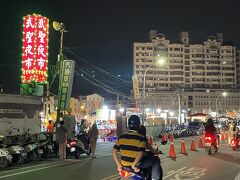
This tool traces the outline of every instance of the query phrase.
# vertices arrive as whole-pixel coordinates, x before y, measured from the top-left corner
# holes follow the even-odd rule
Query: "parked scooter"
[[[15,135],[17,136],[13,137],[9,145],[7,145],[7,149],[10,155],[12,155],[12,162],[17,165],[20,165],[24,163],[24,159],[25,161],[27,157],[27,154],[25,150],[20,144],[19,135]],[[19,133],[19,128],[18,131]]]
[[[12,162],[12,155],[10,155],[6,147],[7,146],[3,144],[4,136],[0,135],[0,169],[8,167]]]
[[[25,150],[27,154],[27,161],[35,161],[39,160],[41,156],[43,153],[43,151],[39,149],[39,146],[37,142],[33,142],[32,137],[29,133],[30,129],[27,130],[29,131],[25,134],[24,138],[23,147]]]
[[[40,138],[38,146],[39,150],[37,151],[42,152],[41,156],[43,159],[47,159],[50,158],[53,152],[53,144],[52,146],[51,141],[49,135],[45,133],[41,133],[43,134],[40,134]]]
[[[68,140],[67,144],[66,153],[67,151],[67,156],[74,156],[77,160],[80,156],[80,154],[85,154],[90,155],[91,153],[91,149],[90,145],[88,141],[88,137],[87,134],[83,133],[81,133],[77,135],[75,139]]]

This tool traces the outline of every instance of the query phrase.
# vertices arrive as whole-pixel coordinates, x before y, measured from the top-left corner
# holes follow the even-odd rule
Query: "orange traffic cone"
[[[196,151],[195,145],[194,138],[192,138],[191,147],[191,151]]]
[[[151,135],[148,141],[149,145],[152,145],[153,143]]]
[[[224,138],[224,134],[221,134],[221,141],[222,141],[226,140]]]
[[[228,138],[228,133],[226,132],[225,137],[226,141]]]
[[[162,142],[166,141],[166,137],[165,134],[162,134]]]
[[[201,148],[204,148],[203,143],[202,136],[200,136],[199,142],[199,146],[197,147]]]
[[[174,141],[174,137],[172,133],[170,136],[170,141],[173,142]]]
[[[171,142],[169,154],[169,157],[175,160],[176,159],[176,155],[174,147],[174,144]]]
[[[183,154],[187,155],[186,148],[184,140],[184,138],[181,142],[180,153]]]

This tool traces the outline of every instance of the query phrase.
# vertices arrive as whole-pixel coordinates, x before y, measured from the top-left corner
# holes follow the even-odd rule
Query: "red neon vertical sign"
[[[22,60],[22,83],[33,83],[31,82],[46,83],[47,81],[47,75],[48,53],[48,34],[49,20],[46,18],[40,15],[28,15],[23,18],[23,37]]]
[[[48,55],[48,32],[49,20],[46,18],[42,16],[38,15],[37,18],[36,37],[37,41],[36,42],[36,59],[35,64],[36,62],[35,82],[45,83],[47,80],[47,73]]]
[[[22,82],[27,83],[29,83],[34,80],[34,65],[35,53],[35,49],[34,44],[35,46],[35,16],[31,15],[23,17],[23,21],[24,25],[23,26],[23,38],[22,57]]]

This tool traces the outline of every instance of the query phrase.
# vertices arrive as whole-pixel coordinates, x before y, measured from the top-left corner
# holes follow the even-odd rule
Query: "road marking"
[[[60,162],[54,165],[42,167],[36,168],[33,169],[20,172],[8,174],[9,175],[4,175],[0,176],[0,179],[6,178],[8,177],[15,176],[19,175],[33,172],[45,169],[47,169],[60,166],[66,165],[75,164],[79,162],[85,161],[90,159],[90,156],[89,158],[78,160],[72,159],[68,159],[64,160],[64,162],[57,161]],[[110,154],[106,154],[97,156],[98,157],[106,157],[112,155],[112,153],[108,153]],[[24,169],[28,169],[31,167],[23,167],[25,168],[20,168],[21,170]],[[11,171],[11,172],[14,170],[10,170],[8,171],[4,171],[7,173]],[[47,164],[42,164],[45,165]],[[33,167],[35,166],[30,166]]]
[[[0,176],[0,180],[1,179],[5,178],[19,175],[28,173],[41,170],[51,168],[65,165],[72,164],[74,163],[72,162],[68,163],[62,163],[55,165],[43,167],[35,169],[25,171],[11,174],[2,176]]]
[[[175,171],[173,170],[166,173],[171,173],[168,175],[163,177],[163,179],[165,179],[173,175],[173,174],[177,174],[176,173],[181,171],[187,167],[183,167]]]
[[[115,174],[110,176],[109,176],[102,179],[100,180],[110,180],[111,179],[112,180],[112,178],[116,178],[116,177],[120,178],[120,175],[119,174]]]
[[[234,180],[240,180],[240,171],[239,173],[235,178]]]
[[[163,178],[164,179],[168,177],[173,176],[174,176],[174,180],[180,180],[187,179],[191,180],[195,179],[199,179],[206,174],[207,169],[205,168],[200,168],[194,167],[187,169],[185,168],[187,167],[184,167],[178,170],[174,170],[167,172],[169,173],[171,173]]]

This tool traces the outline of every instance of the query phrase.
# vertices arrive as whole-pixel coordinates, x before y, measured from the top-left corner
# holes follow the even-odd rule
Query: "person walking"
[[[94,122],[92,126],[89,130],[88,132],[88,136],[91,148],[92,154],[92,159],[97,157],[95,155],[96,150],[96,146],[98,135],[98,130],[96,122]]]
[[[66,149],[67,139],[68,129],[65,125],[64,127],[64,121],[60,121],[60,127],[57,127],[56,132],[56,140],[59,146],[59,156],[61,160],[64,160],[66,157]]]
[[[51,120],[49,120],[48,123],[49,123],[47,127],[47,133],[49,140],[49,144],[50,142],[50,145],[53,140],[53,138],[54,128]]]

